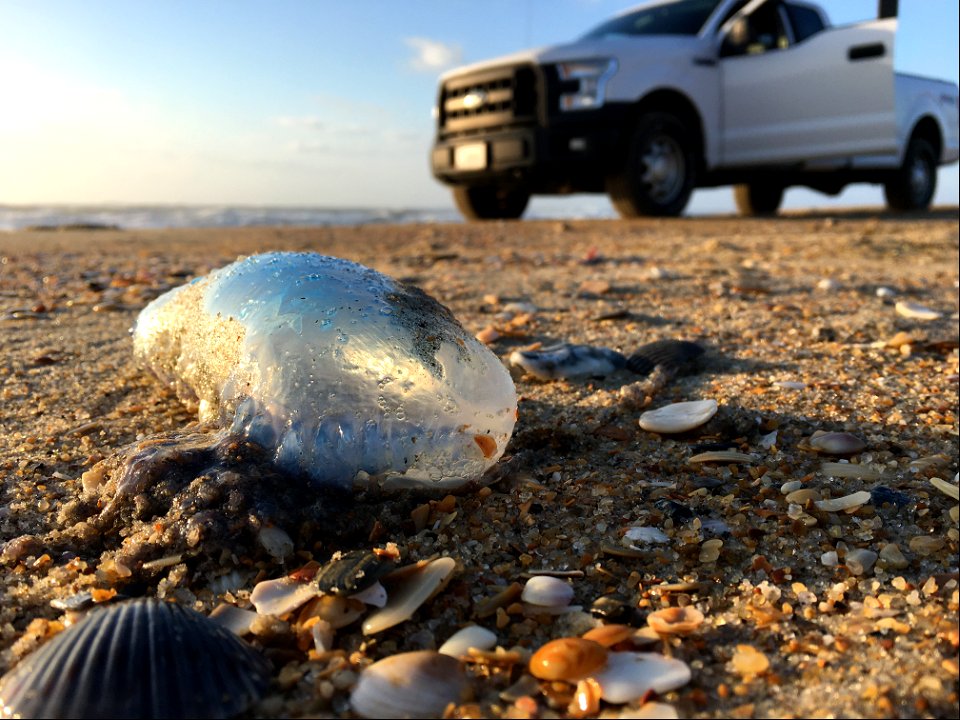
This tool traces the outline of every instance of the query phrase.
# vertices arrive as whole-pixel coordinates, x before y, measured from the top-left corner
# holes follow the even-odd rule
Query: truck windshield
[[[612,35],[658,35],[662,34],[683,35],[696,35],[722,0],[677,0],[643,8],[610,19],[584,35],[582,39],[597,39]]]

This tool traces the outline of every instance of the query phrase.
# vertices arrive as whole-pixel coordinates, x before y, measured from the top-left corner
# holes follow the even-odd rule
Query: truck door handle
[[[884,43],[870,43],[867,44],[852,46],[848,49],[848,58],[851,62],[879,57],[884,57],[886,50]]]

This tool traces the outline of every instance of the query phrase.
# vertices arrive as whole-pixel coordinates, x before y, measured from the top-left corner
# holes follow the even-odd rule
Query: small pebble
[[[877,553],[867,549],[858,549],[848,551],[845,561],[847,567],[853,575],[861,575],[868,571],[872,568],[878,557]]]

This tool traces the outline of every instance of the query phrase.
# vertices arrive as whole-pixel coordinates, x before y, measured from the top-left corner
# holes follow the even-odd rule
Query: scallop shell
[[[5,717],[88,718],[227,718],[243,712],[262,695],[270,680],[269,665],[258,652],[218,624],[188,608],[150,598],[95,609],[22,661],[0,681],[0,709]]]
[[[665,433],[678,433],[687,431],[704,424],[714,416],[718,409],[718,402],[713,399],[693,401],[676,403],[643,413],[639,420],[640,427],[650,432]]]
[[[354,712],[365,718],[420,718],[441,717],[448,704],[459,702],[467,684],[466,674],[460,662],[451,656],[428,650],[392,655],[369,666],[363,671],[350,696],[350,705]]]
[[[134,331],[135,355],[174,388],[181,398],[198,403],[201,422],[215,421],[269,449],[281,469],[307,474],[318,483],[347,486],[361,473],[401,484],[457,487],[477,478],[501,457],[516,421],[517,397],[510,375],[496,356],[464,330],[448,310],[426,294],[355,263],[312,253],[274,253],[248,257],[162,295],[140,313]]]

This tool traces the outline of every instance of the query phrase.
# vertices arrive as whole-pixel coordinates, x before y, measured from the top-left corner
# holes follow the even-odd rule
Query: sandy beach
[[[104,230],[0,233],[0,559],[0,673],[10,668],[74,617],[66,601],[82,593],[162,596],[207,614],[223,603],[249,610],[253,586],[341,550],[396,545],[404,563],[450,555],[457,566],[447,586],[404,623],[369,637],[355,624],[337,630],[332,651],[298,645],[297,614],[258,624],[245,636],[272,661],[272,685],[250,716],[349,717],[349,696],[367,665],[396,653],[438,647],[459,628],[474,622],[494,631],[503,657],[477,656],[462,663],[470,682],[452,717],[568,717],[577,683],[532,682],[526,668],[531,653],[549,640],[579,634],[605,621],[590,606],[606,595],[621,608],[612,619],[645,628],[647,615],[667,607],[694,607],[704,619],[690,634],[625,640],[637,650],[661,652],[689,665],[691,681],[658,697],[684,717],[956,717],[960,695],[958,552],[958,209],[949,207],[913,217],[858,211],[751,219],[724,217],[634,221],[549,221],[472,224],[193,230]],[[505,361],[513,350],[563,341],[629,351],[657,339],[692,339],[707,349],[695,367],[657,384],[622,370],[601,378],[541,382],[514,369],[520,412],[500,477],[484,491],[448,498],[388,498],[349,515],[354,528],[285,527],[297,544],[294,557],[280,563],[265,552],[229,557],[184,556],[168,564],[117,570],[119,538],[82,537],[82,474],[139,439],[184,428],[196,418],[156,378],[133,362],[129,332],[140,310],[157,295],[244,255],[271,250],[311,251],[352,259],[426,290]],[[716,399],[720,410],[706,425],[676,436],[641,430],[640,415],[671,402]],[[567,581],[579,610],[557,615],[531,611],[508,588],[546,570]],[[833,455],[809,443],[816,431],[846,433],[862,440],[862,449]],[[604,717],[634,717],[649,696],[621,703],[603,700],[594,712]],[[867,492],[842,511],[817,503]]]

